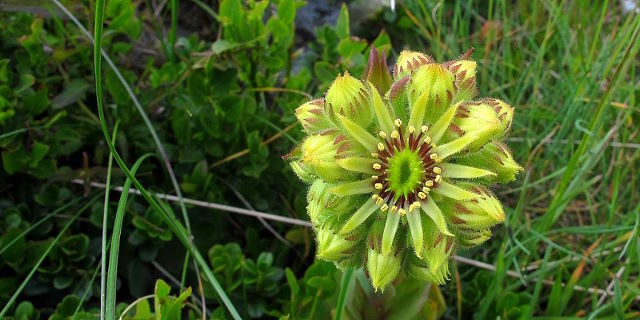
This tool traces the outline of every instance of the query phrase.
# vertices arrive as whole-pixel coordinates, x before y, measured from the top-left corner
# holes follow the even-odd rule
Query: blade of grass
[[[351,281],[354,269],[353,267],[348,267],[343,276],[342,282],[336,309],[336,315],[335,320],[341,320],[347,295],[348,295],[349,288],[351,284]]]
[[[104,198],[103,213],[102,235],[101,246],[101,255],[100,268],[101,272],[100,298],[100,319],[105,319],[106,282],[106,267],[107,237],[109,203],[110,187],[111,178],[113,162],[113,157],[110,151],[107,170],[105,194]],[[112,143],[115,144],[119,125],[119,121],[116,121],[112,136]]]
[[[0,312],[0,319],[3,319],[6,314],[15,302],[17,298],[43,262],[55,246],[71,225],[78,217],[96,201],[99,199],[99,196],[94,196],[89,202],[79,209],[77,213],[71,217],[51,243],[40,257],[18,288],[7,302],[3,309]]]
[[[136,188],[140,191],[142,196],[151,206],[155,210],[161,215],[171,228],[173,232],[179,240],[190,252],[198,265],[202,266],[203,271],[224,305],[234,319],[241,319],[235,307],[222,288],[207,263],[193,243],[191,237],[191,233],[173,216],[166,212],[135,177],[128,168],[118,153],[110,138],[105,117],[103,100],[104,93],[102,89],[102,41],[105,0],[97,0],[95,7],[94,30],[94,74],[96,85],[96,94],[98,113],[103,134],[106,142],[117,164]],[[179,188],[176,183],[176,191],[180,200],[181,208],[185,208]],[[185,222],[189,227],[188,218]],[[182,212],[186,214],[186,209]]]
[[[104,318],[110,320],[115,318],[117,279],[118,260],[120,245],[120,240],[125,211],[126,211],[128,197],[129,193],[128,190],[131,185],[131,179],[127,178],[125,182],[125,191],[121,193],[117,209],[111,237],[111,246],[109,256],[106,287],[105,310]],[[135,175],[142,162],[151,156],[151,154],[145,154],[135,162],[131,169],[131,173]]]
[[[586,152],[592,137],[584,134],[579,146],[575,153],[571,156],[565,172],[556,190],[556,195],[553,199],[546,213],[543,217],[541,228],[538,230],[545,232],[549,230],[551,226],[559,216],[565,203],[565,199],[564,194],[573,178],[573,174],[578,164],[578,159]],[[627,63],[630,59],[632,49],[634,48],[638,37],[638,32],[640,28],[640,23],[636,23],[631,40],[626,50],[622,59],[618,65],[615,71],[611,81],[600,100],[600,102],[590,121],[588,128],[589,132],[595,132],[599,124],[607,102],[613,88],[621,77],[622,70],[626,67]],[[638,19],[640,21],[640,16]]]
[[[168,155],[160,140],[158,135],[144,109],[134,93],[131,87],[119,70],[107,54],[100,46],[98,51],[93,53],[101,59],[103,57],[122,85],[129,96],[151,135],[162,160],[164,166],[168,174],[175,192],[178,198],[180,207],[186,230],[189,234],[187,240],[192,241],[193,237],[187,212],[186,207],[182,199],[182,192],[168,157]],[[89,32],[71,12],[58,0],[51,0],[82,32],[88,39],[94,43],[94,48],[96,48],[96,42]],[[200,274],[196,263],[195,267],[196,271],[196,275],[199,279]]]

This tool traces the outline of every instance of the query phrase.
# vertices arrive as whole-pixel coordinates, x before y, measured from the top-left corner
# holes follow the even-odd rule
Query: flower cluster
[[[288,156],[292,168],[301,179],[310,184],[307,209],[317,237],[317,257],[335,263],[338,267],[365,266],[374,288],[383,290],[400,272],[442,285],[449,276],[448,261],[457,248],[480,245],[491,237],[491,227],[504,221],[505,215],[499,200],[487,189],[486,185],[511,181],[522,168],[515,161],[503,140],[512,123],[513,108],[505,102],[491,98],[472,100],[476,94],[476,63],[464,55],[461,59],[439,64],[430,57],[419,52],[402,51],[391,74],[388,69],[383,53],[373,49],[361,81],[346,73],[337,77],[323,98],[304,103],[295,112],[307,135],[303,142]]]

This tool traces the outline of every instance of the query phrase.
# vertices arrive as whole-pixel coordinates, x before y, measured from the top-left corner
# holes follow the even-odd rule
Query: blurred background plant
[[[281,159],[302,137],[293,112],[297,106],[324,91],[340,71],[362,74],[370,45],[387,51],[391,62],[403,48],[428,52],[438,61],[452,60],[472,46],[479,65],[479,96],[494,96],[517,107],[510,142],[515,158],[526,165],[520,180],[494,190],[505,203],[507,222],[494,230],[495,240],[478,248],[457,253],[450,283],[441,287],[401,279],[383,295],[373,294],[361,270],[348,277],[328,263],[314,262],[314,234],[308,227],[254,218],[187,204],[193,240],[201,252],[207,252],[210,268],[242,318],[324,319],[336,315],[340,297],[345,301],[343,319],[472,318],[522,319],[536,317],[640,318],[640,250],[637,233],[640,226],[638,109],[638,35],[640,16],[617,1],[396,1],[393,11],[387,1],[315,1],[283,0],[162,1],[109,0],[106,7],[103,46],[146,113],[171,162],[184,197],[212,203],[220,203],[305,220],[305,189]],[[100,315],[100,262],[104,189],[89,184],[108,181],[109,153],[97,118],[91,40],[54,2],[2,0],[0,6],[0,296],[1,316],[18,319],[93,319]],[[125,207],[116,286],[118,315],[131,306],[125,317],[149,318],[167,315],[219,319],[230,317],[207,278],[200,277],[165,217],[132,192]],[[154,139],[117,73],[105,64],[103,88],[110,129],[118,122],[115,147],[128,165],[148,152],[160,156],[143,162],[136,175],[147,189],[164,194],[175,194]],[[93,30],[94,1],[61,1],[87,30]],[[110,235],[120,193],[111,192],[107,221]],[[122,187],[126,175],[115,165],[110,184]],[[178,211],[177,201],[165,205]]]

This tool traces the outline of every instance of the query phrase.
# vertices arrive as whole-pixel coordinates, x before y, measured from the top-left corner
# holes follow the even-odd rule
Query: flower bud
[[[466,157],[458,159],[458,163],[464,165],[488,170],[496,173],[497,176],[481,178],[491,182],[505,183],[515,180],[515,176],[524,169],[518,164],[514,160],[511,152],[505,144],[497,141],[494,141],[487,144],[477,151]]]
[[[363,82],[353,77],[347,71],[343,75],[336,78],[327,92],[325,100],[325,112],[333,123],[340,128],[340,122],[337,118],[337,114],[342,115],[366,129],[373,118],[373,110],[370,103],[369,94]]]
[[[472,247],[477,246],[485,242],[490,239],[492,234],[490,229],[483,229],[479,230],[464,228],[459,228],[454,231],[455,232],[458,245],[462,247]]]
[[[384,50],[380,53],[372,44],[368,62],[362,76],[362,81],[368,81],[375,86],[381,96],[383,96],[390,88],[392,81],[391,76],[386,61],[386,50]]]
[[[439,268],[434,270],[430,269],[424,261],[420,260],[416,257],[411,257],[407,264],[407,273],[413,277],[419,279],[425,280],[425,281],[439,285],[444,285],[450,274],[449,269],[449,264],[446,260]]]
[[[368,248],[367,253],[367,271],[376,292],[380,289],[383,293],[386,286],[394,280],[399,273],[402,262],[402,258],[391,253],[392,254],[385,255],[376,249]]]
[[[330,229],[325,227],[317,228],[317,256],[321,259],[328,261],[339,262],[343,260],[348,259],[354,246],[358,242],[351,239],[351,240],[334,232]]]
[[[308,102],[298,107],[295,111],[296,117],[303,127],[306,133],[311,134],[315,134],[319,132],[327,129],[331,127],[331,124],[324,112],[324,99],[317,99]]]
[[[501,204],[497,198],[486,188],[472,183],[460,183],[459,186],[478,195],[475,199],[464,201],[448,202],[442,203],[443,210],[449,213],[448,218],[451,226],[475,230],[483,230],[505,221],[505,214]]]
[[[340,197],[330,192],[331,185],[318,178],[311,186],[307,195],[307,211],[314,225],[324,225],[335,226],[345,222],[343,221],[354,208],[356,204],[360,203],[359,199],[352,197]]]
[[[447,67],[449,71],[453,73],[455,77],[455,85],[456,91],[454,100],[455,102],[468,100],[473,98],[476,94],[476,67],[477,65],[475,61],[467,60],[457,60],[450,63],[449,62]]]
[[[402,118],[406,118],[408,107],[409,102],[407,93],[411,79],[409,76],[407,76],[396,81],[391,85],[390,89],[385,96],[385,100],[389,101],[396,116]]]
[[[450,130],[455,134],[459,136],[470,134],[477,136],[477,139],[468,146],[469,151],[476,151],[494,138],[502,135],[502,126],[497,113],[493,107],[487,103],[481,102],[468,102],[459,106],[452,126],[450,126]]]
[[[291,161],[290,166],[295,174],[304,182],[307,183],[311,183],[317,178],[313,171],[313,170],[310,166],[306,164],[301,161]]]
[[[398,57],[394,69],[394,78],[398,80],[408,75],[423,65],[433,63],[434,61],[432,58],[420,52],[411,51],[403,50]]]
[[[497,137],[502,137],[510,130],[512,123],[513,118],[514,108],[505,102],[498,99],[488,98],[483,100],[483,102],[493,107],[497,115],[498,119],[500,123],[500,133]]]
[[[443,284],[448,278],[448,261],[455,251],[456,247],[454,238],[443,234],[439,232],[437,227],[433,220],[428,217],[423,217],[423,228],[425,231],[425,244],[421,258],[414,256],[409,260],[408,267],[408,272],[412,274],[416,277],[422,279],[438,284]]]
[[[314,173],[326,181],[332,182],[337,181],[349,175],[349,171],[342,168],[336,163],[336,156],[338,152],[339,146],[334,143],[334,139],[332,135],[314,135],[307,137],[302,143],[301,148],[301,159],[303,163],[313,169]]]
[[[410,93],[410,106],[415,105],[420,95],[424,93],[428,94],[428,101],[426,109],[426,119],[428,123],[434,123],[444,112],[451,104],[453,98],[454,88],[454,75],[440,64],[428,64],[420,67],[411,75],[411,82],[408,89]]]

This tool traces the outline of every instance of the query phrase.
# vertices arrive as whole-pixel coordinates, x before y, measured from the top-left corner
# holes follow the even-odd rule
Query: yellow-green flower
[[[289,157],[294,172],[310,185],[307,210],[316,232],[318,258],[334,262],[339,267],[365,267],[374,287],[383,290],[400,272],[439,284],[445,283],[449,276],[449,260],[457,248],[479,245],[491,238],[491,227],[504,221],[505,215],[500,202],[487,188],[488,184],[510,182],[522,168],[514,160],[503,140],[511,127],[513,108],[503,101],[488,98],[474,101],[476,63],[469,60],[460,60],[437,64],[428,56],[418,52],[402,51],[392,76],[383,57],[374,48],[362,81],[346,73],[337,77],[324,98],[308,102],[297,109],[296,114],[308,135]]]

